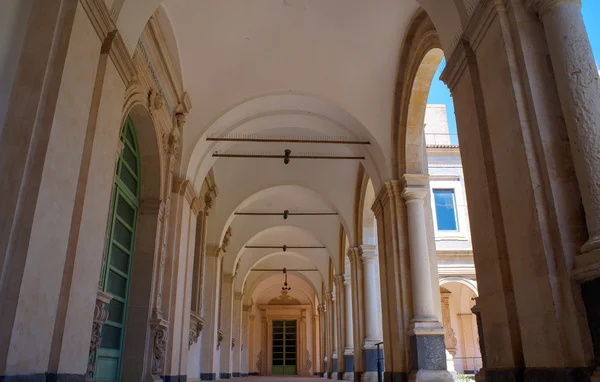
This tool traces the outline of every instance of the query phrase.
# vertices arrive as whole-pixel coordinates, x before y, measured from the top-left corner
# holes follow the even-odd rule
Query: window
[[[457,221],[454,189],[434,189],[433,191],[434,197],[438,231],[457,231]]]

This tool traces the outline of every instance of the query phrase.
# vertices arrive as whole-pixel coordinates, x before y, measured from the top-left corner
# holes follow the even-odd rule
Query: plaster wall
[[[98,105],[91,105],[98,109],[95,131],[93,135],[93,145],[88,169],[82,169],[82,180],[88,179],[85,194],[80,196],[84,200],[76,200],[77,205],[83,203],[79,235],[75,256],[73,260],[71,285],[77,289],[77,293],[69,293],[68,304],[62,307],[66,312],[60,358],[56,369],[58,373],[70,373],[81,372],[81,365],[87,364],[87,357],[84,350],[89,346],[89,340],[95,300],[88,298],[96,293],[105,244],[107,224],[115,173],[115,165],[118,152],[116,146],[122,122],[121,107],[124,91],[124,85],[111,60],[107,59],[106,72],[102,79],[101,88],[101,98]],[[70,277],[68,273],[64,277]]]
[[[51,343],[65,265],[65,261],[81,161],[83,146],[100,50],[100,42],[79,2],[74,17],[74,22],[51,131],[43,168],[43,173],[33,221],[27,254],[27,265],[23,274],[11,344],[11,351],[7,359],[6,374],[25,374],[46,372],[49,360]],[[73,372],[85,373],[86,362],[68,365]],[[76,355],[74,360],[81,361]]]
[[[4,126],[6,113],[12,92],[16,72],[21,55],[21,51],[27,27],[27,23],[33,0],[5,0],[2,5],[0,15],[0,137]]]

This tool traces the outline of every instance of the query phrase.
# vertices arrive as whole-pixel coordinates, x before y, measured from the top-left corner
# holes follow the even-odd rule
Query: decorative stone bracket
[[[153,352],[152,367],[152,374],[156,374],[160,375],[162,372],[162,363],[164,359],[165,355],[168,337],[168,321],[161,319],[152,319],[150,323],[152,329],[154,334]]]
[[[198,342],[198,339],[204,325],[204,319],[193,312],[191,312],[190,317],[189,341],[188,346],[189,350],[193,344]]]
[[[217,333],[217,345],[216,349],[219,350],[222,342],[224,338],[224,334],[222,330],[218,330]]]
[[[101,343],[102,336],[101,335],[101,329],[103,325],[107,320],[110,315],[106,306],[112,299],[111,296],[99,290],[97,293],[96,302],[94,313],[89,352],[89,357],[87,371],[87,376],[92,378],[95,371],[95,354]]]

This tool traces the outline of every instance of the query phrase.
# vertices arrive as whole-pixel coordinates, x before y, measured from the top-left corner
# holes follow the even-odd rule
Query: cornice
[[[494,0],[480,0],[474,8],[461,36],[452,50],[451,54],[447,60],[446,66],[440,78],[449,88],[452,91],[467,67],[467,60],[469,52],[477,49],[497,14],[497,6]]]
[[[103,0],[79,0],[99,38],[103,43],[102,53],[108,53],[125,85],[128,86],[134,76],[135,70],[134,64],[123,39],[115,24],[105,3]]]
[[[175,69],[167,43],[155,13],[148,22],[148,26],[150,33],[151,41],[157,48],[159,59],[166,72],[169,83],[178,99],[178,105],[176,108],[175,112],[189,113],[191,106],[191,102],[188,95],[184,90],[182,80]]]
[[[467,67],[467,52],[466,48],[469,44],[467,40],[461,39],[454,49],[451,56],[447,60],[446,65],[440,77],[440,78],[448,87],[452,92]]]
[[[497,14],[497,7],[500,6],[496,4],[495,0],[480,0],[473,12],[466,26],[463,34],[463,38],[470,42],[472,49],[476,51],[482,40]]]

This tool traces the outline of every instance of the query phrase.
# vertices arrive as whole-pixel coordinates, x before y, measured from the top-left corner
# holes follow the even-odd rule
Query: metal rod
[[[285,158],[285,155],[275,154],[239,154],[217,153],[212,154],[213,157],[230,158],[249,158],[272,159],[281,159]],[[320,155],[298,155],[296,156],[290,156],[291,159],[325,159],[348,160],[365,160],[365,156],[342,156]]]
[[[315,139],[307,138],[309,139],[286,138],[273,138],[257,137],[253,138],[249,137],[245,138],[225,137],[209,137],[205,140],[210,141],[237,142],[251,142],[274,143],[306,143],[329,144],[342,144],[365,145],[369,145],[371,142],[364,140],[358,140],[356,141],[339,139],[323,140]]]
[[[252,216],[281,216],[282,214],[283,213],[267,212],[235,212],[235,215]],[[321,216],[338,215],[338,213],[336,212],[317,212],[297,213],[291,212],[287,214],[289,215],[288,216],[296,215],[294,216]]]
[[[254,249],[280,249],[284,247],[284,246],[285,245],[273,246],[275,245],[271,246],[263,245],[265,246],[255,245],[246,245],[245,248]],[[327,248],[324,246],[285,246],[288,249],[322,249]]]
[[[317,269],[286,269],[288,273],[289,272],[293,271],[298,272],[315,272],[319,270]],[[272,272],[281,272],[281,270],[279,269],[252,269],[249,271]]]

